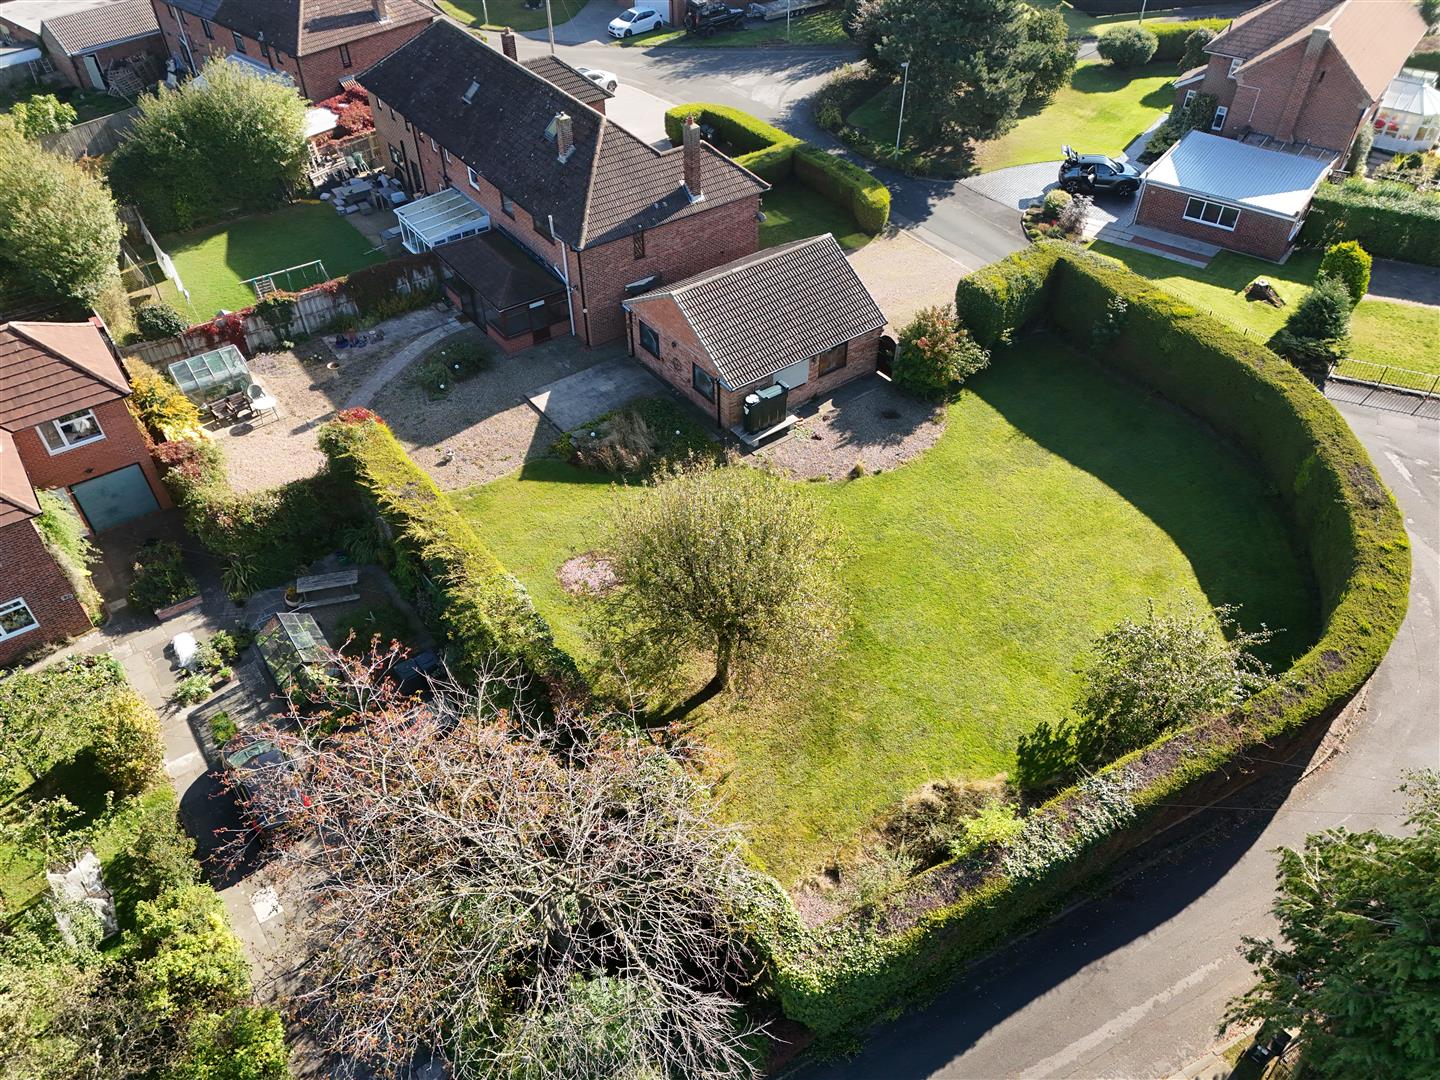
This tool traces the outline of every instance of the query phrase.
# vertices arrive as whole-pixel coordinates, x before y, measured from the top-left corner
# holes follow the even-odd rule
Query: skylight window
[[[475,95],[479,89],[479,83],[476,81],[472,81],[468,88],[462,96],[462,100],[467,104],[471,103]]]

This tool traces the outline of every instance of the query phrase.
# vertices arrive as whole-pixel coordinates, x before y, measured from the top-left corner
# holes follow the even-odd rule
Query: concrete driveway
[[[572,431],[602,415],[620,408],[634,400],[663,393],[664,389],[660,381],[638,363],[625,355],[602,362],[539,388],[527,397],[531,406],[562,432]]]

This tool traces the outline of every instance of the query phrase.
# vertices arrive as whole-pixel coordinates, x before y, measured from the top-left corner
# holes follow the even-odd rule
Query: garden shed
[[[187,397],[200,403],[242,389],[251,382],[249,368],[243,356],[235,345],[227,345],[171,364],[168,369],[171,378]]]

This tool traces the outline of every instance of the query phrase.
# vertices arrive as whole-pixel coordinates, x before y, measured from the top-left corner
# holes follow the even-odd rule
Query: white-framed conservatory
[[[398,208],[396,212],[403,245],[410,253],[421,254],[443,244],[488,231],[491,225],[490,216],[485,209],[458,189],[452,187]]]
[[[1382,150],[1399,153],[1426,152],[1440,143],[1440,90],[1437,86],[1440,73],[1406,67],[1391,81],[1377,110],[1374,122],[1374,146]]]

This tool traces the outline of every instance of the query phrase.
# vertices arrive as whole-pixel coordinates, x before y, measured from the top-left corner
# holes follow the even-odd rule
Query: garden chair
[[[278,400],[270,396],[258,382],[251,382],[245,391],[252,411],[257,415],[268,413],[273,417],[278,416]]]

